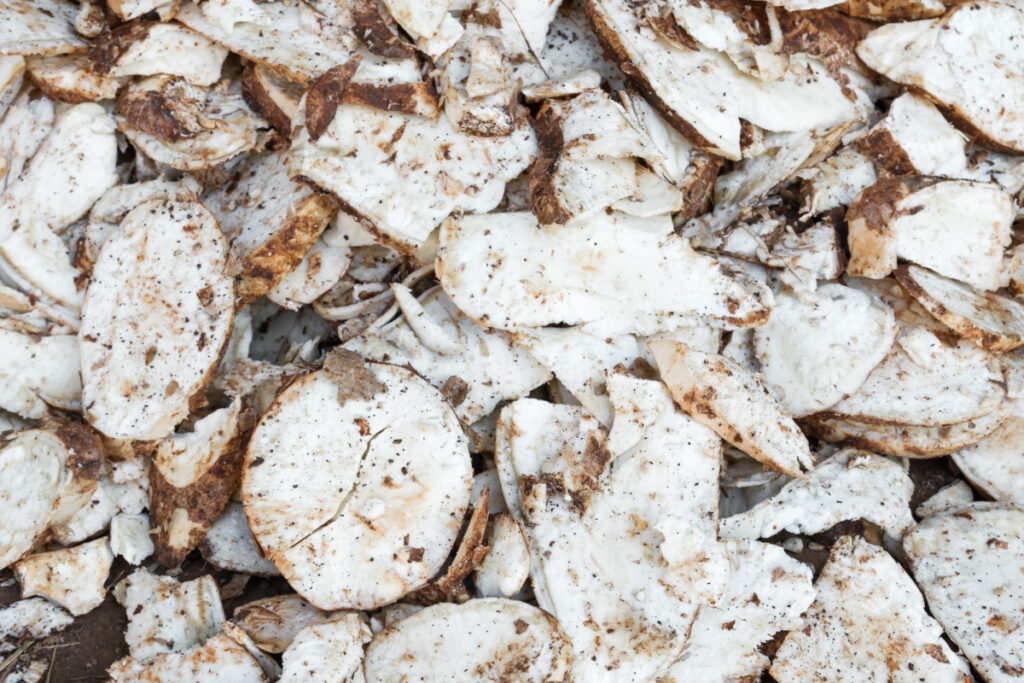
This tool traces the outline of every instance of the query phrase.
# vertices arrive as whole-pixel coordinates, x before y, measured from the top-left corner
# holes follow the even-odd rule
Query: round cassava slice
[[[1013,415],[987,437],[975,444],[952,454],[952,459],[966,479],[983,492],[994,499],[1024,506],[1024,418]]]
[[[979,418],[995,410],[1006,398],[1003,374],[998,361],[989,353],[970,342],[962,340],[955,344],[947,344],[930,331],[922,329],[906,329],[900,334],[885,360],[874,369],[858,390],[826,411],[829,416],[869,423],[931,426],[959,423]]]
[[[795,418],[823,410],[857,390],[890,349],[896,333],[894,315],[891,309],[863,292],[838,284],[827,284],[817,288],[818,301],[804,304],[792,291],[778,294],[767,323],[755,329],[755,348],[765,379],[778,390],[780,402]]]
[[[322,370],[304,376],[279,395],[252,434],[243,471],[242,498],[255,539],[293,587],[307,600],[324,609],[371,609],[387,604],[422,586],[440,570],[455,541],[470,498],[472,471],[467,442],[454,411],[434,387],[409,370],[385,364],[367,364],[353,352],[338,350],[329,354]]]
[[[390,626],[376,635],[366,651],[365,673],[367,682],[417,680],[450,681],[567,681],[573,658],[571,646],[556,620],[545,612],[526,603],[497,598],[484,598],[469,601],[461,605],[445,603],[429,607]]]
[[[165,437],[187,416],[209,382],[230,336],[234,310],[234,285],[226,270],[226,243],[213,216],[199,201],[153,200],[139,205],[126,216],[119,229],[103,246],[86,293],[79,336],[83,386],[83,407],[87,420],[107,436],[118,438],[153,439]]]
[[[825,416],[812,416],[801,421],[801,425],[808,435],[833,443],[839,442],[884,454],[915,458],[929,458],[943,456],[981,441],[999,427],[1011,414],[1014,403],[1008,400],[991,412],[976,419],[951,425],[928,426],[889,424],[875,424]]]
[[[974,503],[923,520],[914,531],[904,538],[903,547],[918,585],[925,595],[931,612],[985,681],[1019,680],[1024,673],[1024,557],[1024,510],[1000,503]]]
[[[895,276],[907,291],[932,315],[964,338],[972,340],[985,348],[997,353],[1011,350],[1024,346],[1024,305],[1015,300],[990,292],[983,292],[918,266],[903,264],[895,272]]]

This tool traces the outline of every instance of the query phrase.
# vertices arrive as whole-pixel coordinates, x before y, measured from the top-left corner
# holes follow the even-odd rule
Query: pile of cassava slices
[[[401,0],[0,0],[0,590],[0,678],[3,683],[78,680],[53,662],[83,649],[113,681],[220,682],[492,681],[717,683],[729,681],[1007,681],[1024,679],[1024,414],[1024,35],[1024,6],[1008,0]],[[67,633],[116,600],[124,632],[113,649]],[[277,587],[266,597],[225,607],[252,579]]]

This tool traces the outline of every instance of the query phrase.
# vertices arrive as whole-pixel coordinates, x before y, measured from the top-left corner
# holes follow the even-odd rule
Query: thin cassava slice
[[[375,636],[366,650],[365,673],[367,682],[415,680],[457,681],[470,679],[480,681],[548,681],[552,683],[569,681],[573,655],[570,643],[556,620],[549,614],[526,603],[499,598],[480,598],[459,605],[444,603],[429,607],[393,624]]]
[[[79,336],[83,379],[83,409],[89,422],[108,437],[154,439],[168,436],[202,397],[230,336],[234,312],[234,282],[227,272],[226,243],[212,214],[199,201],[157,200],[142,203],[126,216],[119,230],[103,245],[86,293]]]
[[[691,417],[712,429],[723,438],[758,461],[792,476],[802,476],[802,472],[811,469],[813,465],[807,440],[790,416],[786,414],[756,376],[727,358],[702,352],[677,342],[657,341],[648,343],[663,379],[674,399]]]
[[[1024,419],[1012,414],[1002,425],[981,441],[951,454],[951,458],[964,477],[985,494],[995,500],[1024,506]]]
[[[253,533],[259,544],[289,582],[307,600],[324,609],[379,607],[425,585],[439,571],[455,541],[469,500],[472,474],[467,442],[455,414],[437,390],[409,370],[385,364],[367,363],[353,352],[337,350],[328,356],[324,369],[302,377],[280,394],[251,435],[243,472],[242,498]]]

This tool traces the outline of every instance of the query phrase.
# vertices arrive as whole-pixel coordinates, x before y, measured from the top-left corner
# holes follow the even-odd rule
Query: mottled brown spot
[[[440,390],[442,394],[452,407],[457,407],[464,401],[470,390],[468,383],[453,374],[445,382]]]
[[[338,106],[342,99],[342,95],[361,62],[361,57],[357,54],[347,62],[331,68],[318,78],[308,90],[306,102],[306,127],[311,141],[315,142],[327,129],[334,117]]]
[[[368,365],[365,359],[353,352],[345,349],[335,348],[328,352],[324,362],[323,368],[338,388],[337,398],[340,405],[344,405],[349,399],[362,400],[368,400],[378,393],[386,391],[386,387],[378,381],[374,372]]]

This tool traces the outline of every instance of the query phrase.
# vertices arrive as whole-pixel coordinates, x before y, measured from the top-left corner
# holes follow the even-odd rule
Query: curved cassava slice
[[[250,159],[231,183],[204,194],[203,202],[218,219],[222,230],[228,238],[240,268],[237,294],[241,306],[265,294],[298,266],[329,223],[338,207],[334,199],[288,178],[285,152],[276,152]]]
[[[1024,512],[1013,506],[995,503],[975,503],[927,518],[904,539],[903,547],[917,583],[926,596],[930,610],[982,677],[990,681],[1018,680],[1024,671],[1024,585],[1021,580],[1024,569]]]
[[[801,425],[808,435],[829,442],[846,444],[890,455],[915,458],[931,458],[945,455],[979,442],[993,432],[1010,416],[1014,406],[1013,401],[1005,401],[991,412],[976,419],[951,425],[927,426],[892,424],[879,424],[821,416],[811,416],[801,421]]]
[[[843,536],[834,545],[829,559],[815,583],[816,597],[807,614],[805,628],[791,630],[777,653],[771,671],[774,680],[784,683],[795,681],[823,682],[837,680],[941,681],[945,683],[969,683],[972,679],[966,662],[944,642],[941,626],[925,611],[923,596],[902,567],[883,549],[857,537]]]
[[[996,293],[979,291],[974,288],[915,265],[903,264],[895,272],[895,276],[907,291],[933,316],[964,338],[972,340],[993,352],[1005,352],[1024,346],[1024,304]]]
[[[868,423],[931,426],[960,423],[979,418],[992,412],[1007,398],[1003,375],[998,361],[990,354],[971,342],[960,340],[955,344],[948,344],[927,329],[911,328],[901,332],[887,357],[870,374],[858,390],[824,412],[826,416]]]
[[[941,18],[890,24],[875,29],[857,45],[857,54],[869,67],[896,82],[923,92],[945,108],[952,119],[981,137],[985,144],[1008,150],[1024,151],[1024,83],[1021,78],[1024,47],[1018,37],[1024,26],[1024,11],[1014,5],[994,2],[968,2],[956,6]]]
[[[365,616],[359,613],[352,612],[335,617],[331,622],[306,626],[296,636],[282,656],[283,669],[279,682],[284,683],[304,683],[323,679],[328,671],[332,680],[354,682],[361,681],[365,646],[371,640],[372,635]]]
[[[600,213],[587,220],[569,224],[541,227],[531,212],[516,212],[449,219],[442,225],[435,269],[442,287],[462,311],[484,325],[511,330],[557,324],[579,325],[604,337],[629,332],[652,334],[702,319],[720,321],[739,326],[756,325],[766,318],[771,294],[766,290],[749,291],[725,273],[717,261],[693,250],[688,241],[674,233],[669,216],[642,218],[620,213]],[[665,287],[667,281],[679,286]]]
[[[296,635],[309,625],[326,623],[336,618],[336,614],[324,611],[312,605],[297,594],[284,594],[258,599],[241,606],[234,613],[232,621],[245,631],[261,650],[275,654],[284,652],[293,641]]]
[[[366,650],[365,673],[367,682],[410,680],[459,681],[468,677],[478,681],[547,681],[552,683],[568,681],[573,660],[572,648],[557,621],[547,613],[526,603],[498,598],[483,598],[469,601],[460,605],[444,603],[429,607],[395,623],[377,634]]]
[[[426,584],[440,569],[455,542],[469,500],[472,474],[467,442],[456,416],[437,390],[409,370],[385,364],[367,364],[354,352],[337,350],[328,356],[323,370],[302,377],[280,394],[252,434],[244,467],[242,490],[243,502],[255,539],[293,587],[310,602],[324,609],[380,607]]]
[[[755,349],[767,382],[778,390],[781,404],[796,418],[827,408],[856,390],[890,349],[896,333],[894,315],[891,309],[862,292],[839,284],[825,284],[816,289],[817,301],[806,304],[790,291],[778,294],[767,323],[754,331]]]
[[[143,661],[130,657],[120,659],[107,669],[113,683],[176,683],[182,681],[190,681],[196,683],[217,683],[225,680],[234,683],[265,683],[269,680],[254,657],[240,644],[224,633],[219,633],[202,644],[184,652],[174,652],[158,654],[151,659]]]
[[[82,367],[84,413],[91,424],[108,436],[117,438],[156,439],[169,435],[187,415],[208,384],[230,337],[234,310],[234,285],[226,270],[226,243],[212,214],[199,201],[152,201],[139,205],[125,217],[119,230],[104,243],[86,293],[79,336]]]
[[[981,441],[951,454],[952,459],[964,477],[978,489],[995,500],[1002,501],[1024,506],[1024,419],[1013,414],[997,429]]]
[[[675,401],[694,419],[715,431],[724,439],[760,462],[792,476],[802,476],[813,464],[807,440],[789,415],[785,414],[776,401],[755,375],[728,359],[717,355],[704,353],[679,342],[657,341],[648,344],[663,379]]]

